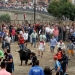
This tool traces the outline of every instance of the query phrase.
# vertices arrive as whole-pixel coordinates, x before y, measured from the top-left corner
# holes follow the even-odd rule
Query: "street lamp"
[[[33,0],[34,6],[34,22],[35,24],[36,16],[36,0]]]

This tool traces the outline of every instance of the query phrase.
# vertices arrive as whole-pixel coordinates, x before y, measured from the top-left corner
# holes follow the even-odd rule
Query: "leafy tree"
[[[58,0],[54,0],[52,1],[51,1],[48,8],[48,12],[54,16],[58,18],[62,18],[63,15],[68,18],[70,18],[70,20],[74,20],[75,16],[75,7],[72,3],[67,0],[62,0],[56,1]]]
[[[5,15],[1,15],[0,18],[0,22],[2,22],[9,23],[11,20],[9,15],[7,14],[3,14]]]

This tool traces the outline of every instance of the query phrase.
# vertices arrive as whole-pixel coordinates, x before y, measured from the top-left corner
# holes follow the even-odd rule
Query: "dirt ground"
[[[15,67],[15,72],[14,70],[13,75],[28,75],[29,69],[30,71],[31,66],[25,65],[25,63],[24,61],[22,66],[18,66],[20,65],[20,61],[18,52],[15,52],[19,50],[19,48],[17,44],[18,43],[13,43],[15,44],[11,44],[11,52],[13,56]],[[54,68],[54,64],[53,55],[55,55],[50,53],[50,48],[49,50],[50,46],[49,48],[48,43],[46,43],[45,50],[44,54],[42,58],[40,57],[38,57],[38,48],[34,48],[33,45],[31,48],[31,44],[30,46],[29,42],[27,47],[30,49],[31,49],[31,51],[35,52],[37,57],[38,58],[40,62],[40,65],[43,69],[45,66],[49,66],[51,69]],[[75,75],[75,56],[72,56],[71,60],[70,60],[68,65],[67,72],[69,75]],[[57,48],[55,48],[55,54],[57,52]],[[30,60],[27,62],[30,63]],[[1,43],[0,45],[1,47]]]

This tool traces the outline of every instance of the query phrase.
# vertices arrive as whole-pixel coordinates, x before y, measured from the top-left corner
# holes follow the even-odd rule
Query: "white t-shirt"
[[[28,33],[25,33],[23,34],[24,40],[28,40]]]
[[[6,43],[10,43],[11,41],[11,37],[6,36],[5,38],[6,42]]]
[[[19,34],[23,34],[22,30],[21,32],[20,30]]]
[[[59,41],[57,47],[63,49],[65,49],[65,44],[62,42],[61,44]]]
[[[50,34],[52,34],[54,30],[55,29],[50,29]]]
[[[50,28],[48,27],[46,27],[45,30],[48,34],[50,32]]]

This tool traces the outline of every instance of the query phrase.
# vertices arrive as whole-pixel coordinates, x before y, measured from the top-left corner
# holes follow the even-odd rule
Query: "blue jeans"
[[[54,50],[55,46],[50,46],[50,50]]]
[[[35,48],[36,46],[36,38],[32,38],[32,45],[33,43]]]
[[[24,44],[20,44],[20,50],[24,50]]]
[[[58,41],[62,40],[63,38],[62,37],[62,33],[60,33],[58,37]]]
[[[57,41],[58,43],[58,36],[54,36]]]
[[[13,44],[15,40],[15,36],[12,35],[12,42]]]
[[[8,46],[9,51],[11,48],[10,47],[10,43],[6,43],[5,45],[6,49]]]
[[[2,41],[2,49],[6,48],[5,47],[6,42],[4,41]]]

